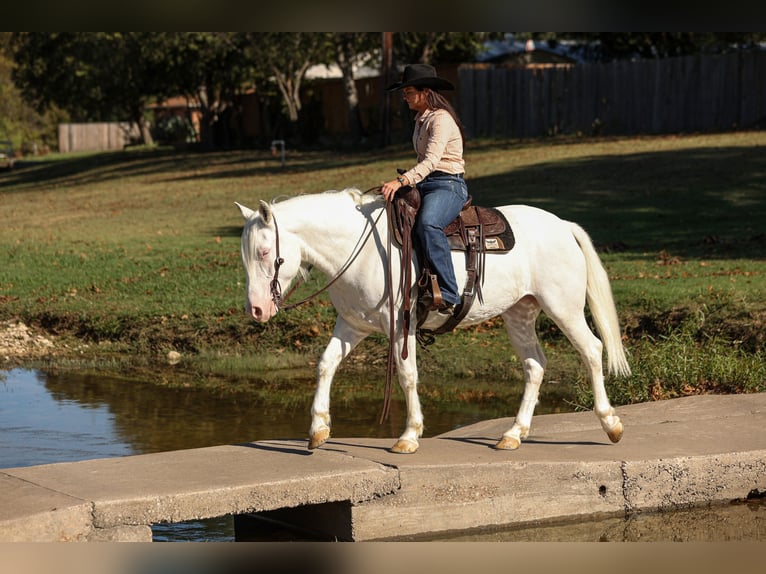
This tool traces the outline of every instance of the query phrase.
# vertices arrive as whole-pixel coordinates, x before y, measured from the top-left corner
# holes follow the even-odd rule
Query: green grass
[[[77,346],[80,351],[52,360],[62,365],[119,363],[150,366],[155,373],[169,349],[184,352],[182,366],[196,381],[311,370],[334,324],[334,311],[324,297],[258,326],[243,315],[244,277],[239,256],[240,215],[233,202],[254,206],[261,199],[350,187],[368,189],[391,177],[396,167],[412,164],[411,148],[404,143],[384,150],[353,153],[288,151],[286,168],[266,150],[242,150],[201,154],[160,149],[134,149],[116,153],[51,156],[0,175],[0,319],[19,318]],[[617,403],[703,392],[749,392],[766,390],[764,363],[766,216],[766,131],[711,135],[589,139],[561,138],[524,141],[472,141],[466,146],[467,178],[475,204],[523,203],[538,206],[582,224],[592,236],[611,278],[634,374],[628,381],[608,381]],[[479,327],[444,336],[419,357],[422,372],[453,381],[507,380],[516,389],[521,373],[499,321],[491,321]],[[579,361],[554,325],[542,317],[539,330],[549,361],[548,378],[578,389],[575,401],[588,407],[589,398]],[[384,372],[387,346],[383,337],[372,337],[353,353],[347,368]],[[429,393],[453,399],[463,391],[429,385]],[[314,275],[297,297],[321,286],[324,278]],[[493,390],[475,396],[492,397]]]

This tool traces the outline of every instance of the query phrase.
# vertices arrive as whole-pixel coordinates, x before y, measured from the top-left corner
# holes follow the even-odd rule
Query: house
[[[149,104],[146,109],[153,114],[153,137],[158,140],[165,140],[171,143],[183,143],[188,142],[190,138],[198,141],[198,137],[202,115],[200,104],[196,100],[183,96],[174,96],[160,102]]]
[[[519,40],[512,34],[507,34],[504,39],[484,42],[484,51],[477,56],[477,64],[514,68],[529,68],[559,66],[572,66],[585,60],[583,53],[582,46],[570,43],[546,41],[536,41],[532,39]]]

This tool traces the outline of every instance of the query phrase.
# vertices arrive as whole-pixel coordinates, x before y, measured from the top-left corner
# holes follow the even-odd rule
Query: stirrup
[[[430,273],[424,274],[419,282],[420,292],[418,300],[418,305],[423,307],[428,311],[434,311],[439,309],[443,302],[443,300],[436,275]]]

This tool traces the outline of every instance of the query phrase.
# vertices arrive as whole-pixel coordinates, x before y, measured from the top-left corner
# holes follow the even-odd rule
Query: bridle
[[[275,269],[274,274],[270,282],[270,291],[272,299],[277,310],[288,310],[299,306],[313,299],[331,287],[348,269],[356,259],[376,228],[381,215],[387,211],[384,208],[377,216],[366,235],[359,241],[349,257],[334,276],[320,289],[308,296],[298,302],[287,305],[282,304],[295,290],[300,285],[300,281],[293,285],[288,293],[283,298],[281,285],[279,281],[279,270],[284,263],[284,259],[280,254],[280,244],[279,229],[275,214],[272,213],[272,220],[274,224],[275,234],[275,245],[276,255],[274,265]],[[381,187],[375,187],[366,191],[365,193],[375,190],[379,190]]]
[[[273,277],[270,283],[270,290],[272,298],[276,308],[279,309],[282,301],[282,289],[279,280],[279,272],[280,268],[284,263],[284,259],[280,255],[280,250],[279,231],[276,218],[272,213],[272,219],[274,224],[275,232],[276,256],[274,264],[275,269]]]

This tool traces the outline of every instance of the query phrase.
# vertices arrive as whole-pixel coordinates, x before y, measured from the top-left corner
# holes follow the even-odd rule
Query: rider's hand
[[[396,192],[405,185],[405,182],[400,179],[396,179],[383,183],[381,189],[381,193],[387,201],[392,201]]]

